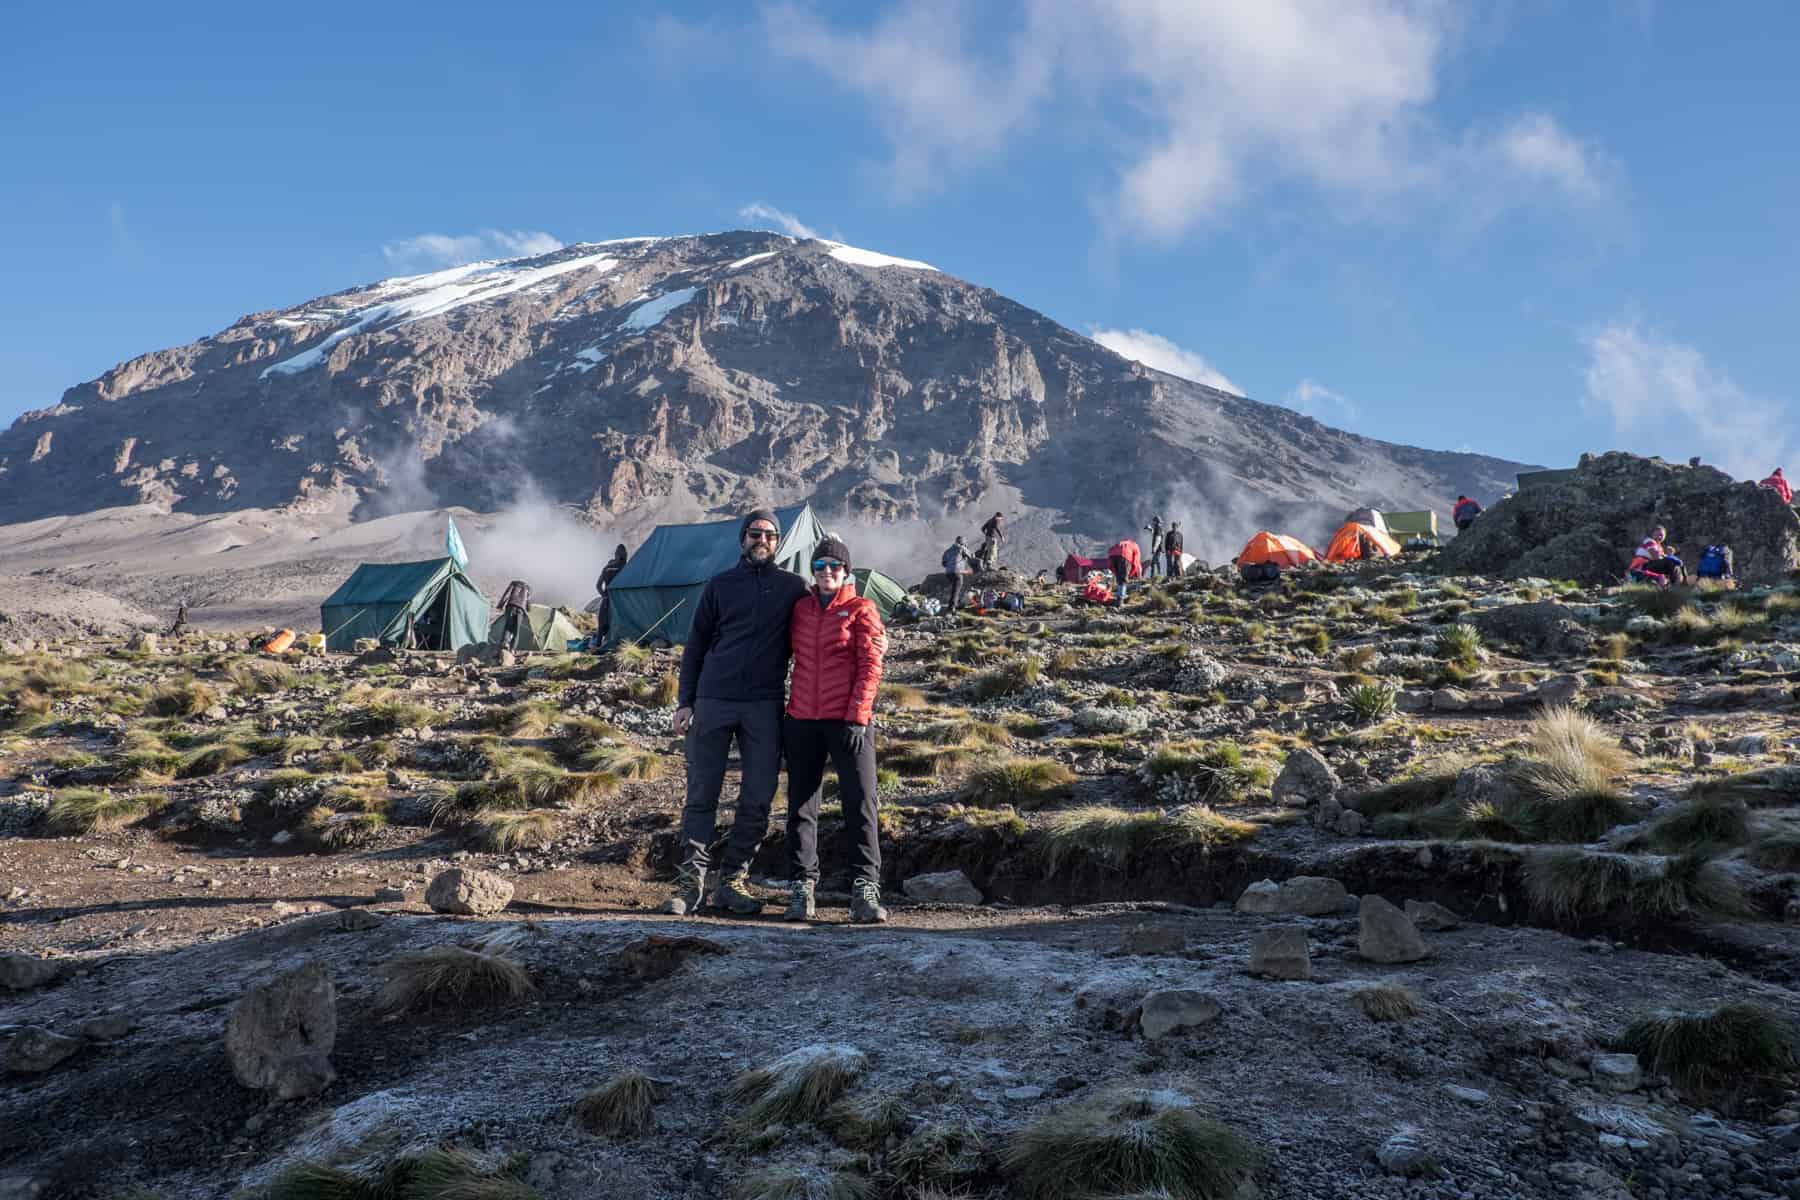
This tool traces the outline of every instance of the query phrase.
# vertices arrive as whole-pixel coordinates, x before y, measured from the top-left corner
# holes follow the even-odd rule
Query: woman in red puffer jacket
[[[853,923],[886,922],[888,912],[881,906],[875,754],[869,726],[887,645],[884,626],[875,603],[856,594],[848,545],[829,536],[816,546],[812,559],[813,589],[794,604],[790,629],[794,665],[784,723],[783,744],[788,774],[787,844],[791,896],[785,919],[806,921],[815,915],[814,890],[819,876],[817,821],[822,781],[827,760],[836,768],[851,849]]]

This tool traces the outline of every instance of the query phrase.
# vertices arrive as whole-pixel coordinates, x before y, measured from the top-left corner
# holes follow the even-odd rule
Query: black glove
[[[847,724],[843,728],[846,748],[854,755],[860,755],[863,751],[868,742],[868,726],[861,724]]]

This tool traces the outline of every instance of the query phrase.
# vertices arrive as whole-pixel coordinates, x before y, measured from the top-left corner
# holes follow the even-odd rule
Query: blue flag
[[[453,517],[447,519],[447,529],[445,542],[446,552],[456,563],[459,569],[465,569],[468,564],[468,557]]]

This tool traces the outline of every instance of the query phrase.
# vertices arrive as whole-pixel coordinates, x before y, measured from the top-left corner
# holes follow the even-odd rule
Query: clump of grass
[[[491,810],[478,813],[469,822],[469,829],[483,848],[500,854],[519,849],[538,849],[550,844],[556,838],[558,827],[554,813],[541,809],[514,810]]]
[[[971,686],[976,699],[985,701],[1019,693],[1037,685],[1041,668],[1040,660],[1034,656],[1026,655],[979,674],[973,680]]]
[[[1011,730],[1002,724],[965,719],[960,721],[947,722],[929,727],[919,735],[924,740],[941,745],[978,745],[1003,748],[1011,744]]]
[[[973,770],[956,795],[956,801],[967,805],[990,808],[1004,806],[1031,809],[1068,795],[1076,781],[1075,773],[1051,759],[1004,757],[981,764]]]
[[[216,775],[249,759],[251,755],[247,749],[233,742],[225,741],[195,751],[182,761],[176,773],[177,778],[186,779],[206,777]]]
[[[741,1074],[732,1084],[732,1097],[746,1105],[734,1123],[741,1133],[753,1134],[772,1124],[792,1124],[816,1119],[838,1100],[866,1067],[866,1057],[854,1047],[836,1044],[813,1044],[796,1049],[761,1067]]]
[[[1173,1093],[1134,1090],[1114,1093],[1073,1105],[1029,1124],[1010,1137],[1001,1152],[1001,1167],[1015,1179],[1017,1193],[1029,1200],[1083,1200],[1096,1195],[1153,1194],[1186,1200],[1232,1200],[1262,1158],[1245,1139],[1224,1125],[1199,1114],[1185,1098]]]
[[[667,759],[655,752],[628,744],[599,745],[581,755],[582,764],[590,770],[609,774],[617,778],[650,781],[661,779],[666,772]]]
[[[783,1167],[768,1166],[752,1171],[732,1185],[731,1200],[867,1200],[874,1195],[873,1186],[865,1177],[846,1171],[815,1166]]]
[[[977,757],[976,749],[960,745],[939,747],[921,743],[899,742],[888,748],[883,755],[885,762],[902,777],[942,779],[958,774],[967,768]]]
[[[1480,664],[1482,653],[1482,646],[1479,633],[1472,625],[1453,624],[1438,630],[1435,637],[1435,647],[1437,656],[1471,671]]]
[[[182,764],[182,755],[170,747],[154,732],[144,729],[128,730],[121,740],[117,751],[109,761],[109,769],[114,782],[123,783],[168,781]]]
[[[658,1086],[649,1076],[638,1070],[628,1069],[618,1073],[605,1084],[583,1095],[574,1106],[574,1116],[579,1126],[590,1135],[613,1137],[635,1137],[651,1132],[655,1125],[654,1108],[658,1098]]]
[[[1406,1020],[1419,1014],[1420,1005],[1416,994],[1408,987],[1398,984],[1377,984],[1357,989],[1352,996],[1353,1001],[1360,1010],[1372,1020],[1380,1022],[1393,1022]]]
[[[1779,828],[1763,834],[1746,847],[1745,856],[1754,866],[1767,871],[1787,873],[1800,871],[1800,828]]]
[[[1631,647],[1630,635],[1620,632],[1607,635],[1599,639],[1596,645],[1596,655],[1601,659],[1612,662],[1624,662],[1628,657]]]
[[[240,695],[253,696],[276,694],[287,691],[298,684],[300,676],[293,668],[278,662],[251,662],[239,661],[225,668],[224,676],[232,685],[234,692]]]
[[[387,825],[386,815],[380,812],[341,813],[322,803],[306,811],[297,828],[297,832],[308,845],[327,851],[339,851],[365,845],[373,841]]]
[[[679,694],[679,675],[672,671],[668,671],[651,680],[637,680],[628,685],[627,695],[634,703],[647,708],[667,708],[675,704]]]
[[[1700,1014],[1664,1013],[1640,1018],[1627,1027],[1618,1040],[1619,1049],[1636,1054],[1645,1067],[1666,1075],[1688,1092],[1703,1094],[1754,1078],[1787,1075],[1800,1066],[1800,1047],[1793,1022],[1751,1001],[1734,1001]]]
[[[1716,850],[1741,844],[1749,834],[1748,808],[1737,798],[1702,795],[1682,802],[1654,818],[1630,843],[1631,848],[1648,848],[1664,853],[1678,853],[1708,848]]]
[[[558,769],[532,769],[493,780],[484,780],[462,785],[455,794],[455,806],[463,812],[518,811],[541,807],[581,808],[617,791],[619,778],[605,772],[565,772]]]
[[[820,1123],[839,1144],[854,1150],[876,1152],[886,1147],[889,1142],[907,1131],[911,1122],[910,1114],[899,1097],[890,1093],[884,1093],[859,1099],[846,1098],[835,1103],[822,1117]]]
[[[136,795],[118,794],[102,789],[63,789],[55,794],[47,814],[48,826],[53,833],[66,836],[91,834],[116,831],[144,817],[149,811],[145,801]]]
[[[1359,795],[1354,806],[1366,819],[1377,820],[1391,814],[1406,814],[1433,807],[1449,799],[1463,764],[1453,761],[1411,777],[1394,781]]]
[[[1630,764],[1630,756],[1613,736],[1591,719],[1571,708],[1552,708],[1534,718],[1527,740],[1527,754],[1514,773],[1532,803],[1532,819],[1542,836],[1555,840],[1589,841],[1630,816],[1630,806],[1614,785]]]
[[[1178,601],[1166,591],[1158,588],[1153,588],[1146,592],[1139,607],[1139,611],[1145,613],[1157,613],[1172,612],[1179,607]]]
[[[1659,860],[1645,860],[1622,854],[1588,852],[1572,848],[1535,853],[1526,860],[1525,877],[1526,891],[1536,909],[1560,919],[1591,919],[1619,913],[1643,918],[1667,918],[1744,911],[1744,899],[1730,875],[1710,859],[1697,853]]]
[[[926,1126],[913,1134],[887,1155],[886,1168],[902,1186],[918,1189],[949,1188],[980,1171],[986,1147],[981,1133],[969,1124],[940,1122]]]
[[[1785,807],[1800,801],[1800,766],[1782,765],[1700,781],[1689,788],[1689,799],[1737,799],[1751,809]]]
[[[1144,772],[1153,782],[1172,777],[1199,780],[1203,784],[1198,799],[1204,804],[1219,804],[1242,799],[1251,793],[1270,784],[1273,775],[1267,763],[1246,762],[1241,746],[1228,741],[1198,742],[1187,741],[1167,744],[1159,748],[1144,765]]]
[[[536,739],[545,737],[562,726],[564,719],[562,712],[552,701],[534,699],[491,710],[483,716],[482,725],[506,736],[525,739]]]
[[[890,682],[880,685],[877,697],[886,708],[897,710],[921,709],[927,706],[928,700],[924,692],[919,688],[904,684]]]
[[[284,1170],[262,1194],[264,1200],[538,1200],[537,1193],[518,1176],[527,1163],[521,1157],[509,1160],[496,1169],[487,1169],[474,1155],[453,1148],[438,1148],[390,1160],[376,1176],[363,1176],[322,1162],[300,1162]]]
[[[1065,678],[1079,670],[1081,663],[1081,657],[1078,651],[1072,648],[1064,648],[1056,651],[1049,660],[1048,669],[1053,676]]]
[[[512,938],[492,938],[475,946],[441,945],[402,955],[381,967],[384,981],[374,1004],[379,1011],[390,1013],[446,1005],[456,1007],[479,1005],[515,1005],[531,999],[537,992],[524,968],[511,955]]]
[[[1392,715],[1396,706],[1396,693],[1393,688],[1378,684],[1360,684],[1349,689],[1345,694],[1345,703],[1355,717],[1363,723],[1375,723]]]
[[[219,702],[218,693],[209,685],[186,675],[162,684],[150,693],[146,707],[153,716],[184,718],[200,715]]]
[[[352,736],[375,737],[383,736],[408,728],[431,728],[443,722],[447,716],[431,706],[414,700],[407,694],[392,689],[370,688],[365,685],[359,685],[345,694],[345,702],[356,707],[340,716],[338,723],[342,731]]]
[[[1328,655],[1331,649],[1331,638],[1326,630],[1321,628],[1312,632],[1303,642],[1304,647],[1312,653],[1322,658]]]
[[[1048,823],[1040,847],[1051,875],[1072,853],[1085,852],[1115,865],[1124,865],[1152,847],[1174,849],[1195,845],[1209,849],[1254,837],[1256,827],[1248,822],[1230,818],[1198,804],[1167,813],[1159,809],[1131,810],[1093,804],[1056,814]]]
[[[1634,584],[1623,589],[1620,594],[1623,602],[1641,613],[1664,620],[1670,619],[1683,610],[1693,611],[1691,595],[1680,589]]]

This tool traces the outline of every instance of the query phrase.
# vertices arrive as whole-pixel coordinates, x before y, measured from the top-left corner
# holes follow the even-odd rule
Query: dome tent
[[[521,623],[514,649],[520,652],[538,651],[556,653],[566,653],[570,641],[579,639],[583,636],[562,611],[548,606],[534,604],[529,607],[526,621]],[[487,640],[491,643],[498,644],[504,632],[506,618],[503,612],[494,618],[489,627]]]
[[[1369,557],[1394,557],[1402,551],[1400,545],[1384,531],[1368,524],[1349,522],[1338,529],[1327,546],[1325,559],[1330,562],[1343,562],[1360,560]]]
[[[1246,544],[1238,556],[1237,561],[1240,567],[1247,565],[1272,564],[1281,569],[1289,569],[1318,561],[1319,555],[1302,541],[1288,535],[1259,530]]]
[[[376,638],[383,644],[435,650],[453,650],[482,641],[490,608],[487,599],[450,557],[418,562],[361,564],[321,605],[321,624],[329,651],[350,651],[359,638]]]

